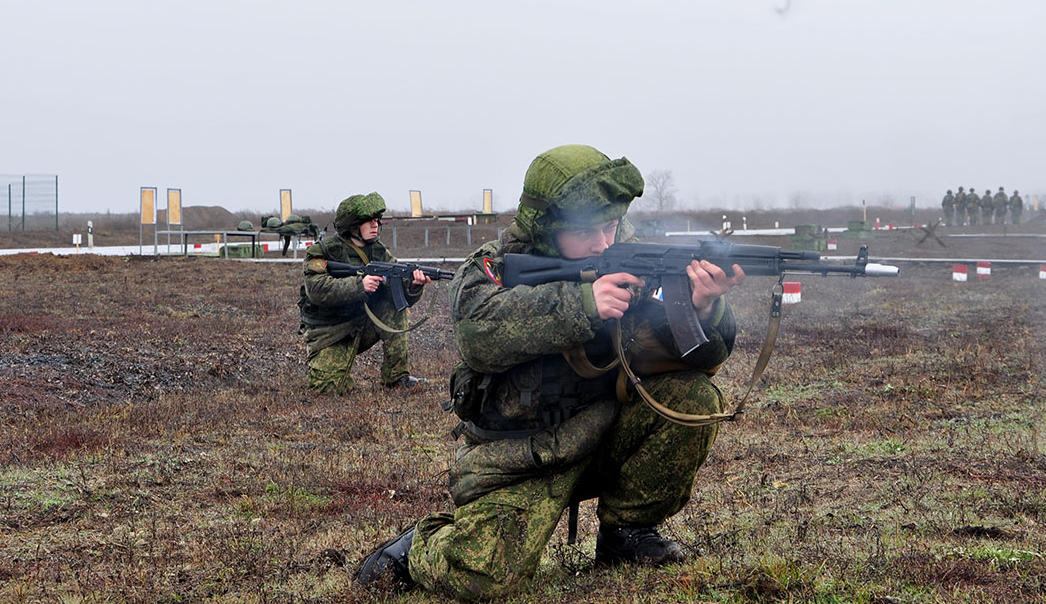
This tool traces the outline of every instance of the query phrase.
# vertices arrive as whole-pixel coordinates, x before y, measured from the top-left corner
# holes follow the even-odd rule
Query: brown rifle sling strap
[[[616,367],[619,363],[620,359],[616,358],[604,367],[596,367],[589,359],[583,347],[579,346],[563,352],[562,355],[577,375],[585,379],[590,379],[598,377],[610,370]]]
[[[426,322],[429,317],[427,316],[423,318],[416,323],[404,329],[397,329],[389,326],[378,318],[371,310],[366,302],[364,302],[364,308],[367,315],[375,326],[381,330],[391,333],[406,333],[413,330]],[[432,303],[430,301],[429,310],[431,310]]]
[[[613,336],[613,340],[622,368],[635,389],[643,400],[654,412],[668,420],[681,425],[696,427],[707,426],[737,419],[743,414],[746,400],[761,376],[768,363],[778,335],[781,316],[782,287],[779,283],[773,290],[767,336],[755,366],[745,395],[732,413],[719,413],[706,415],[688,414],[675,411],[664,406],[651,396],[642,385],[639,377],[631,370],[624,353],[620,324],[617,322]]]
[[[368,317],[377,328],[383,331],[391,333],[405,333],[413,330],[426,322],[429,317],[427,316],[405,329],[397,329],[391,327],[379,319],[369,307],[365,299],[363,306]],[[363,250],[351,242],[347,242],[365,264],[369,264],[369,260]],[[425,314],[430,315],[434,304],[434,295]]]

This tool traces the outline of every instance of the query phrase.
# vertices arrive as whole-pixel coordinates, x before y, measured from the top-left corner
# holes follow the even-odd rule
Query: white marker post
[[[1046,279],[1046,265],[1040,265],[1039,278],[1042,279]]]
[[[979,279],[984,280],[989,279],[991,275],[991,263],[986,261],[979,261],[977,264],[977,275]]]
[[[832,239],[828,239],[827,244],[827,250],[832,251],[836,251],[837,249],[837,239],[833,238]]]
[[[80,251],[80,246],[82,238],[82,234],[73,234],[73,243],[76,247],[77,253],[81,252]]]
[[[93,244],[93,221],[87,221],[87,237],[88,245],[89,249],[93,249],[94,245]]]
[[[954,264],[953,269],[952,280],[958,282],[963,282],[967,281],[967,266],[964,264]]]

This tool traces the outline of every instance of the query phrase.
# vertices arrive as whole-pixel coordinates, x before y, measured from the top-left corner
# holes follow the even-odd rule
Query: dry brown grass
[[[0,602],[372,602],[386,598],[355,590],[350,573],[359,556],[423,513],[450,508],[444,477],[455,446],[447,434],[455,422],[439,409],[455,353],[441,284],[435,315],[411,337],[414,371],[435,381],[411,392],[391,392],[378,385],[379,351],[359,360],[360,389],[350,397],[318,396],[303,389],[304,351],[296,331],[299,266],[192,259],[0,256]],[[582,505],[581,545],[568,547],[560,526],[534,586],[512,602],[1046,602],[1046,437],[1043,371],[1046,346],[1046,285],[1031,268],[996,268],[989,282],[951,283],[949,266],[910,267],[891,281],[803,278],[803,304],[787,307],[779,345],[743,422],[726,425],[695,486],[693,501],[665,527],[693,556],[691,563],[664,569],[594,569],[590,562],[596,525],[591,504]],[[739,397],[762,340],[769,279],[752,279],[733,300],[743,327],[734,356],[717,379],[730,397]],[[415,592],[403,601],[442,601]]]

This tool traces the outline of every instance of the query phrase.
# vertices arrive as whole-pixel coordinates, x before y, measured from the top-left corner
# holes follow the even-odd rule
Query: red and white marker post
[[[984,280],[989,279],[991,275],[991,266],[990,262],[984,261],[979,261],[977,264],[977,275],[979,279]]]
[[[782,304],[795,304],[801,302],[801,282],[783,282],[783,291]]]
[[[967,266],[964,264],[953,264],[953,270],[952,277],[953,281],[962,282],[967,281]]]

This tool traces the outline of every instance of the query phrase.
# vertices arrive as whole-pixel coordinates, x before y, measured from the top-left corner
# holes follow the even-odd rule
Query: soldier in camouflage
[[[404,331],[408,324],[407,311],[396,312],[389,287],[378,276],[332,277],[325,268],[328,260],[361,266],[373,261],[397,262],[393,256],[378,239],[385,202],[379,194],[354,195],[341,202],[335,216],[336,237],[324,238],[307,249],[304,262],[304,283],[300,290],[301,329],[304,334],[308,357],[308,387],[317,391],[346,394],[356,386],[350,373],[356,356],[382,341],[383,361],[380,372],[381,382],[389,387],[411,387],[427,380],[410,375],[408,360],[408,337]],[[413,304],[421,298],[423,286],[431,280],[418,269],[409,284],[405,283],[408,303]],[[366,312],[365,303],[386,328],[379,328]]]
[[[1011,222],[1015,225],[1020,224],[1023,207],[1023,200],[1019,195],[1017,190],[1014,190],[1014,195],[1010,198],[1009,205],[1011,216]]]
[[[945,226],[950,227],[954,225],[955,198],[951,189],[948,189],[941,203],[944,217]]]
[[[970,226],[976,226],[978,223],[980,212],[981,212],[980,207],[981,201],[974,188],[971,188],[969,192],[964,195],[968,217],[967,224]]]
[[[995,219],[995,223],[1000,225],[1005,224],[1006,213],[1009,205],[1009,196],[1006,195],[1003,187],[999,187],[998,191],[993,198],[993,203]]]
[[[956,225],[958,226],[962,226],[966,224],[966,216],[967,210],[966,195],[964,192],[964,187],[960,186],[957,190],[955,197]]]
[[[981,218],[984,225],[991,225],[994,212],[994,203],[991,191],[990,189],[986,189],[985,194],[980,199]]]
[[[502,287],[499,270],[505,253],[526,253],[575,259],[599,255],[613,242],[633,240],[634,229],[624,217],[630,202],[644,191],[641,173],[625,158],[612,160],[592,147],[570,144],[539,154],[527,171],[517,217],[501,239],[480,247],[458,270],[451,286],[452,315],[461,359],[450,381],[453,406],[461,421],[456,431],[465,437],[449,474],[454,511],[427,516],[409,530],[379,547],[365,559],[356,578],[361,585],[413,585],[464,600],[492,599],[519,591],[534,575],[547,544],[565,509],[582,500],[598,498],[597,563],[666,564],[684,560],[680,545],[659,535],[658,526],[688,503],[697,469],[705,460],[718,432],[715,426],[685,427],[661,418],[636,397],[624,381],[611,346],[613,327],[620,324],[630,363],[655,398],[680,412],[704,415],[723,411],[725,399],[710,379],[732,351],[736,329],[733,314],[723,295],[744,281],[744,272],[735,264],[732,278],[714,264],[694,261],[689,268],[693,306],[710,341],[683,357],[674,344],[662,302],[635,276],[625,273],[606,275],[590,283],[556,282],[535,286]]]

